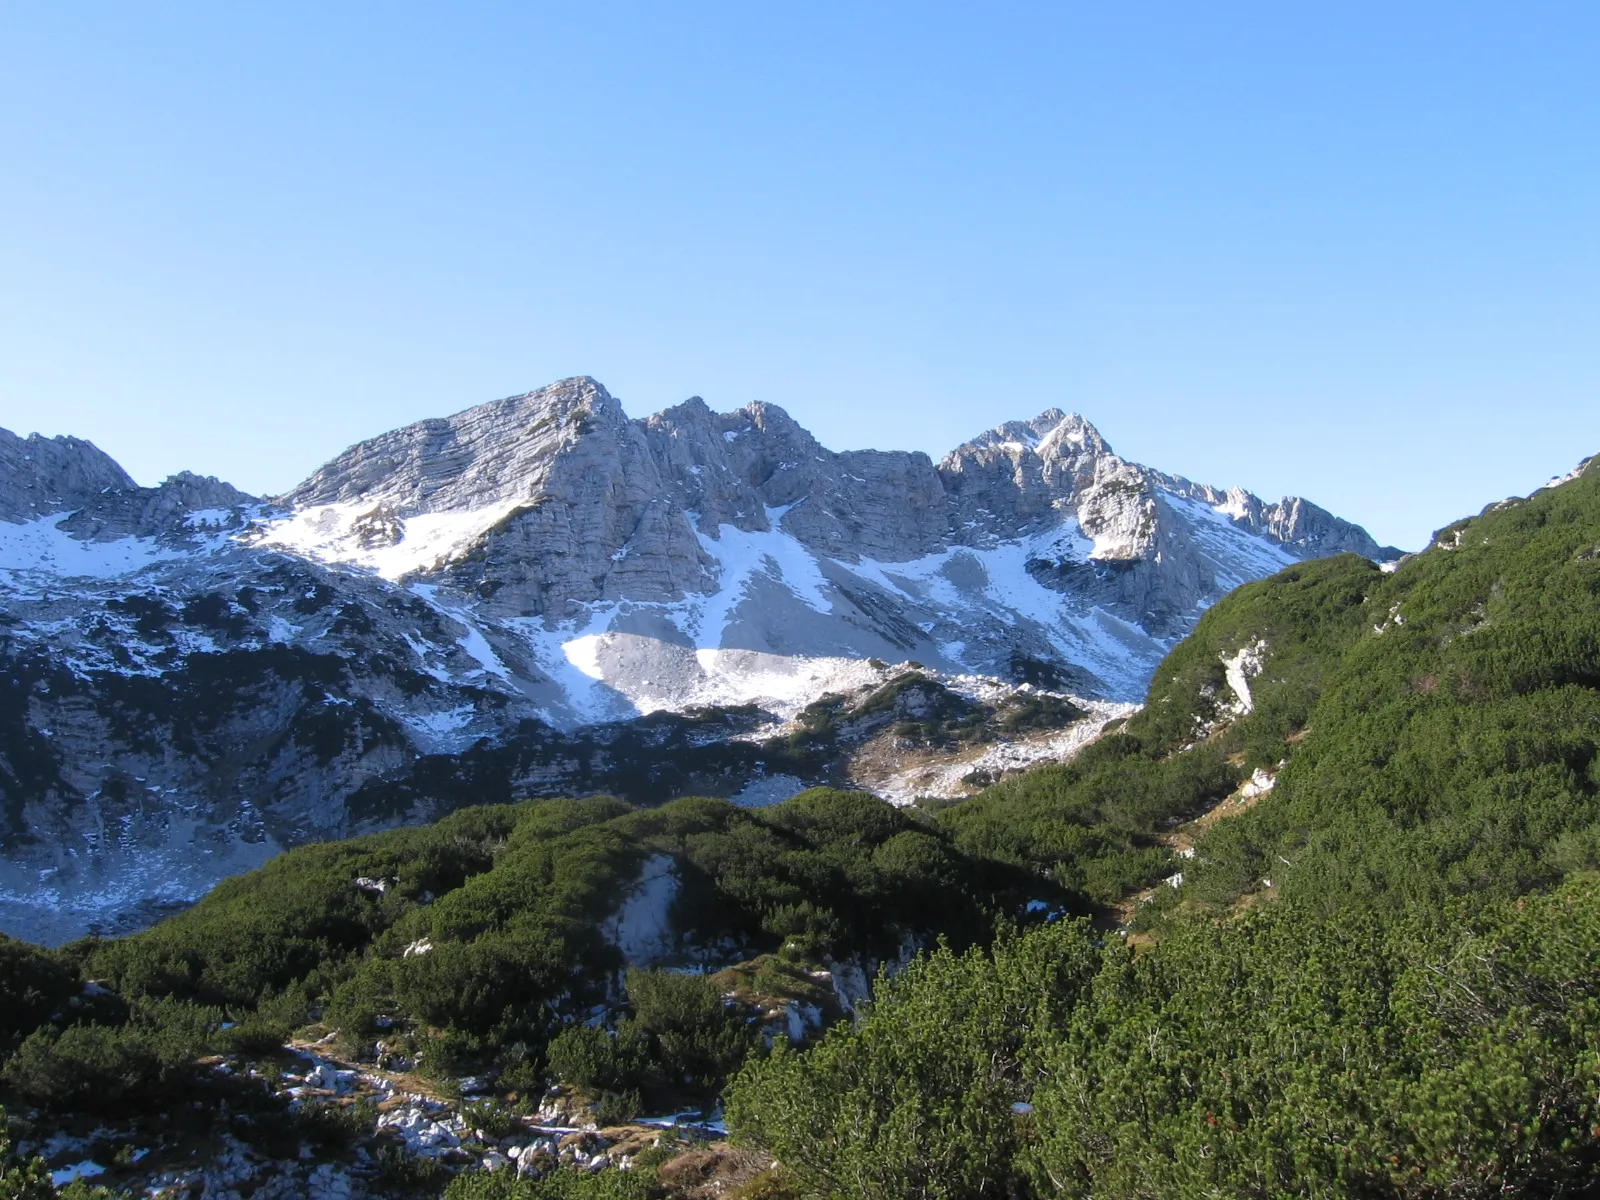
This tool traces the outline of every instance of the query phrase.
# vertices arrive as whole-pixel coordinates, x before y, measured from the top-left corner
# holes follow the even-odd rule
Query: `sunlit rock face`
[[[1361,530],[1297,498],[1269,505],[1246,492],[1202,486],[1119,459],[1087,420],[1055,410],[984,433],[935,463],[920,452],[827,450],[782,410],[762,403],[718,414],[697,398],[637,420],[594,379],[578,378],[384,434],[346,450],[285,496],[265,501],[188,472],[144,489],[88,441],[0,436],[0,929],[47,940],[140,922],[288,845],[433,817],[457,805],[535,794],[611,790],[648,802],[680,791],[742,795],[767,767],[751,745],[821,696],[873,687],[907,663],[969,691],[1026,685],[1112,704],[1138,700],[1158,659],[1221,594],[1302,558],[1345,551],[1390,558]],[[642,721],[650,714],[687,714],[670,727]]]

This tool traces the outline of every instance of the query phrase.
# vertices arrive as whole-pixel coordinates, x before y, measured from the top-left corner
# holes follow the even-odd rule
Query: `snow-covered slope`
[[[152,904],[181,902],[284,845],[432,816],[458,803],[597,788],[662,799],[683,788],[732,796],[774,772],[757,743],[822,696],[874,689],[911,662],[936,679],[976,678],[1096,699],[1096,711],[1138,700],[1159,657],[1224,592],[1303,557],[1346,550],[1386,558],[1364,532],[1299,499],[1268,505],[1242,491],[1223,492],[1123,461],[1084,419],[1054,410],[983,434],[936,464],[920,453],[827,451],[782,411],[762,404],[719,415],[697,399],[636,421],[595,381],[583,377],[386,434],[347,450],[286,496],[267,502],[188,473],[143,489],[87,441],[0,436],[0,649],[7,695],[0,713],[0,927],[35,937],[73,934],[100,920],[140,920]]]

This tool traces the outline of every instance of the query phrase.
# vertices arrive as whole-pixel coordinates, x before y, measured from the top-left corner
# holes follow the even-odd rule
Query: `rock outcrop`
[[[0,429],[0,520],[20,522],[65,511],[87,503],[106,491],[134,490],[135,484],[116,462],[90,442],[70,437],[46,438],[34,433],[25,439]]]

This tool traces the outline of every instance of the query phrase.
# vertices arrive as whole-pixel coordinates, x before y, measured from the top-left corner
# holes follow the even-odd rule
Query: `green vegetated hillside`
[[[125,1087],[114,1078],[59,1096],[56,1065],[85,1035],[45,1019],[90,978],[107,988],[110,1019],[93,1018],[95,1043],[141,1039],[140,1027],[180,1011],[215,1011],[235,1024],[220,1044],[275,1043],[314,1012],[355,1044],[398,1026],[423,1030],[417,1050],[442,1074],[493,1069],[525,1088],[540,1083],[547,1044],[572,1018],[619,996],[625,959],[603,927],[651,858],[668,860],[680,884],[667,915],[682,961],[768,957],[776,986],[784,963],[824,957],[891,958],[904,943],[948,934],[967,944],[987,936],[995,914],[1016,908],[1031,881],[1013,867],[969,859],[944,833],[864,794],[816,789],[777,807],[752,811],[716,800],[683,800],[643,811],[609,799],[539,801],[465,809],[433,825],[289,851],[258,871],[226,881],[193,908],[143,933],[115,940],[86,939],[53,954],[2,941],[24,993],[0,1014],[0,1037],[23,1038],[6,1071],[10,1083],[35,1102],[108,1105],[141,1102],[146,1079]]]
[[[141,935],[47,951],[0,942],[0,1029],[9,1097],[44,1110],[125,1109],[196,1087],[195,1054],[269,1048],[312,1018],[356,1046],[384,1036],[440,1074],[491,1071],[507,1100],[558,1079],[579,1085],[613,1113],[725,1098],[735,1138],[777,1160],[749,1195],[875,1197],[1462,1196],[1595,1194],[1600,1173],[1600,469],[1457,524],[1390,574],[1352,555],[1306,563],[1241,589],[1214,607],[1157,670],[1145,708],[1066,764],[1029,771],[955,805],[898,811],[868,796],[820,789],[764,811],[693,799],[641,810],[611,800],[545,801],[464,810],[435,825],[291,852]],[[823,963],[894,961],[907,941],[936,948],[879,986],[876,1002],[805,1049],[765,1048],[739,1004],[760,996],[813,997]],[[624,967],[602,924],[648,862],[670,862],[683,883],[670,911],[685,954],[746,963],[711,979]],[[455,1196],[590,1195],[512,1178],[460,1177]],[[638,1173],[626,1195],[661,1186]]]
[[[1178,887],[1160,888],[1134,921],[1155,938],[1105,937],[1072,922],[1006,939],[987,952],[937,953],[894,980],[863,1023],[833,1030],[818,1048],[752,1063],[730,1089],[730,1123],[783,1162],[796,1194],[811,1196],[1453,1196],[1594,1194],[1600,1177],[1600,602],[1600,469],[1454,526],[1391,575],[1349,556],[1302,565],[1242,589],[1217,606],[1156,673],[1146,710],[1067,766],[1038,770],[942,815],[958,846],[1108,891],[1136,881],[1141,829],[1217,801],[1256,767],[1275,773],[1275,787],[1253,805],[1203,827]],[[1248,684],[1254,711],[1231,719],[1225,662],[1252,648],[1263,668]],[[1089,878],[1075,851],[1103,845],[1109,829],[1125,831],[1124,873]]]
[[[373,1133],[347,1127],[357,1109],[315,1105],[290,1114],[272,1083],[278,1049],[295,1033],[336,1038],[333,1052],[368,1061],[382,1042],[380,1064],[447,1091],[468,1073],[494,1080],[500,1102],[531,1114],[552,1080],[576,1085],[605,1122],[714,1104],[728,1076],[764,1045],[762,1017],[789,1003],[837,1020],[843,1010],[829,983],[817,981],[824,959],[875,965],[943,935],[965,946],[988,940],[995,920],[1039,894],[1070,902],[1012,865],[972,859],[932,824],[863,794],[818,788],[768,810],[747,810],[719,800],[683,800],[644,810],[611,799],[547,800],[465,809],[433,825],[289,851],[258,871],[226,881],[192,909],[130,938],[84,940],[54,952],[0,938],[0,1081],[11,1109],[35,1111],[38,1129],[81,1118],[149,1122],[144,1138],[166,1144],[224,1133],[292,1158],[301,1139],[323,1144]],[[625,968],[624,948],[642,935],[664,965],[737,964],[713,976]],[[657,904],[637,880],[664,866],[675,888]],[[259,1070],[215,1072],[215,1055]]]

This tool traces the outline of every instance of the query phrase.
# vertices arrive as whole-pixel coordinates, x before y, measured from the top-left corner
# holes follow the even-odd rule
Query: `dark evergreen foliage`
[[[1389,575],[1353,557],[1306,564],[1241,589],[1209,613],[1157,671],[1146,709],[1067,766],[1037,771],[938,816],[964,850],[1054,871],[1064,880],[1111,891],[1142,881],[1132,863],[1165,821],[1199,812],[1256,767],[1278,770],[1275,789],[1254,806],[1209,826],[1184,877],[1143,915],[1154,941],[1096,935],[1087,924],[1037,931],[961,956],[939,953],[890,983],[864,1023],[835,1030],[813,1051],[751,1062],[729,1093],[730,1119],[742,1135],[773,1150],[801,1196],[1436,1197],[1593,1195],[1600,1186],[1600,874],[1600,477],[1589,476],[1444,530],[1438,544]],[[1248,714],[1231,713],[1224,661],[1250,647],[1263,659]]]

